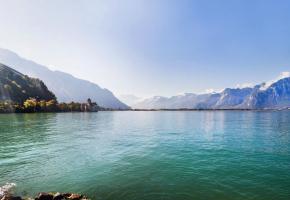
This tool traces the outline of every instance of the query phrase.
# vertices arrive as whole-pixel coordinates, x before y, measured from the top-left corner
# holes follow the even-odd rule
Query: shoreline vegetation
[[[174,109],[131,109],[133,108],[127,109],[116,109],[100,107],[96,102],[92,102],[90,98],[88,99],[86,103],[73,102],[67,103],[63,103],[65,102],[59,103],[53,99],[48,101],[44,100],[39,100],[35,98],[30,98],[23,102],[24,103],[19,103],[11,101],[0,101],[0,113],[54,113],[77,112],[87,112],[110,111],[285,111],[290,110],[290,106],[282,109],[242,109],[190,109],[186,108]]]
[[[21,103],[7,100],[5,101],[0,101],[0,113],[35,113],[56,112],[99,112],[97,111],[105,109],[101,107],[95,102],[92,102],[90,98],[88,99],[86,103],[73,102],[69,103],[58,103],[55,99],[49,100],[40,100],[36,98],[30,98]]]

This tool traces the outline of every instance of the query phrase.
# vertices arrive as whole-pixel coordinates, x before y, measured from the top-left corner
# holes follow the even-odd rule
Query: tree
[[[28,99],[23,103],[25,111],[28,112],[36,112],[36,109],[37,103],[36,99],[35,99],[29,98],[31,99]]]
[[[40,110],[40,111],[44,112],[48,110],[47,109],[46,103],[48,103],[44,100],[42,100],[39,102]]]
[[[58,107],[61,112],[66,112],[70,111],[70,109],[68,105],[69,104],[64,103],[60,103],[59,105],[58,103]]]
[[[53,99],[51,100],[46,102],[46,110],[49,112],[54,112],[58,111],[57,102],[57,101]]]

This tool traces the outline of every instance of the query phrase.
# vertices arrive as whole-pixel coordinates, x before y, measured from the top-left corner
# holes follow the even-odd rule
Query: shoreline
[[[86,195],[75,193],[71,193],[49,192],[39,192],[35,197],[19,195],[15,195],[14,192],[16,185],[15,183],[6,183],[5,185],[1,186],[0,187],[0,200],[91,200],[85,196]]]
[[[22,196],[17,196],[10,193],[6,193],[2,196],[0,196],[0,199],[3,200],[91,200],[82,194],[73,193],[69,193],[51,192],[40,192],[36,197]]]
[[[234,111],[239,112],[237,111],[246,112],[277,112],[290,111],[290,108],[287,108],[283,109],[107,109],[89,112],[78,111],[58,112],[0,112],[0,114],[33,114],[52,113],[89,113],[108,112],[114,112],[118,111],[123,112],[127,111],[134,112],[172,112],[170,111],[176,112],[180,111],[191,112],[198,112],[209,111],[213,112],[228,111]]]

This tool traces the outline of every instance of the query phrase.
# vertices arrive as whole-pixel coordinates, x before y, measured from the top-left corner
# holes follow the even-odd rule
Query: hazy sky
[[[184,92],[201,92],[211,88],[219,89],[245,83],[257,83],[275,78],[281,71],[290,71],[290,0],[284,0],[187,0],[130,0],[103,1],[89,0],[0,0],[0,47],[9,49],[27,58],[48,66],[52,69],[68,72],[78,77],[92,81],[118,94],[133,94],[141,96],[160,95],[168,96]]]

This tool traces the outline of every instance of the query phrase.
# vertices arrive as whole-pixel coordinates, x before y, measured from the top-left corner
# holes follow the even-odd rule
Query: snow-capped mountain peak
[[[183,95],[179,95],[170,97],[156,97],[150,98],[133,105],[134,108],[155,109],[179,109],[183,108],[192,109],[253,109],[290,108],[290,72],[283,72],[279,77],[273,80],[251,87],[227,88],[220,92],[216,93],[199,94],[187,93]]]
[[[272,84],[282,79],[290,77],[290,72],[288,72],[284,71],[286,72],[281,72],[279,76],[276,78],[272,80],[268,81],[264,83],[262,83],[262,87],[261,85],[260,90],[265,90],[269,88]]]

